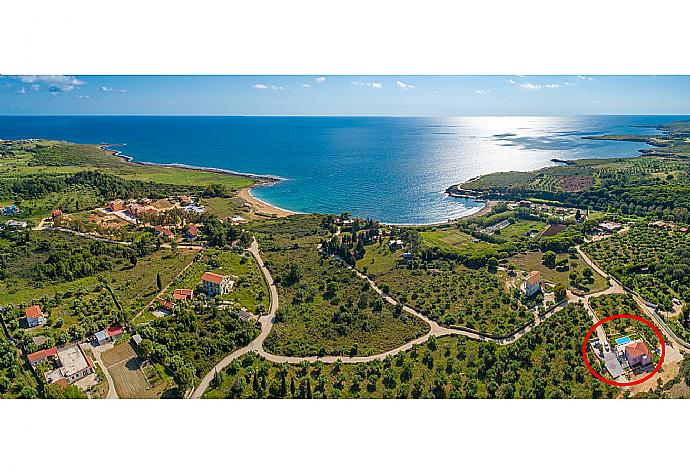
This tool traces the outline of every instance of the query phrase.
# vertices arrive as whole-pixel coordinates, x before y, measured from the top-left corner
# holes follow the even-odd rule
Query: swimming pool
[[[624,337],[623,337],[616,340],[616,344],[618,345],[622,345],[627,343],[631,341],[630,337],[628,336]]]

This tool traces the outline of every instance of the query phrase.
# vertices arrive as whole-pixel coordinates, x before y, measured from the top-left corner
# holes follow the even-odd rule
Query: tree
[[[163,286],[160,272],[156,274],[156,282],[158,289],[159,293],[161,291]]]
[[[295,395],[295,386],[294,377],[291,377],[290,384],[290,389],[291,395],[294,399]]]
[[[556,258],[556,254],[554,251],[550,250],[544,253],[542,257],[542,263],[546,266],[551,268],[555,266]]]
[[[554,290],[554,293],[556,302],[564,301],[567,295],[566,291],[566,287],[562,284],[557,284]]]

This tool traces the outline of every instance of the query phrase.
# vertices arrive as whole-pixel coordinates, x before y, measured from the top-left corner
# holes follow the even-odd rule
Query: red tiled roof
[[[39,305],[36,305],[28,307],[25,310],[25,314],[26,318],[39,318],[43,316],[44,316],[42,311]]]
[[[541,273],[538,271],[534,271],[530,273],[530,274],[526,281],[527,281],[528,284],[533,285],[541,281]]]
[[[155,231],[161,233],[159,232],[163,232],[164,228],[160,225],[156,225],[154,229]]]
[[[56,346],[51,348],[39,351],[27,355],[27,359],[32,363],[45,358],[55,356],[57,355],[57,350]]]
[[[118,324],[114,324],[105,329],[107,330],[106,331],[108,336],[111,337],[122,334],[123,332],[123,328]]]
[[[627,345],[626,345],[625,349],[627,354],[631,357],[637,357],[641,355],[646,355],[644,356],[650,357],[650,352],[643,340],[639,340],[635,342]]]
[[[169,237],[173,236],[173,234],[171,230],[167,228],[164,228],[163,231],[162,231],[165,236]]]
[[[52,211],[52,216],[58,216],[62,214],[61,210],[60,209],[56,209]]]
[[[191,236],[197,236],[198,233],[196,225],[192,223],[191,222],[188,226],[187,230],[187,234]]]
[[[191,299],[193,296],[193,290],[191,289],[175,289],[173,293],[173,298],[177,300],[182,300]]]
[[[205,281],[210,282],[216,284],[221,284],[223,280],[224,276],[215,273],[209,272],[205,272],[202,277],[202,281]]]

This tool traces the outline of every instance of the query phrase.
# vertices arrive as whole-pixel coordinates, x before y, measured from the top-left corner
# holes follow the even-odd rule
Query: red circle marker
[[[632,386],[644,382],[654,376],[660,369],[663,363],[665,356],[665,346],[661,332],[649,321],[639,316],[627,314],[619,314],[611,316],[602,319],[592,326],[586,334],[584,340],[582,347],[582,352],[585,364],[588,370],[598,379],[610,385],[617,386]],[[651,327],[654,332],[660,341],[661,349],[661,353],[659,362],[651,373],[640,379],[630,382],[618,382],[604,378],[592,368],[588,360],[587,349],[587,343],[592,334],[598,327],[604,323],[619,318],[630,318],[641,322]]]

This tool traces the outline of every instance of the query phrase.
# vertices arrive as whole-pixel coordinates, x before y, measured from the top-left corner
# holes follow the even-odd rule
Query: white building
[[[522,290],[527,296],[531,296],[542,290],[542,279],[540,271],[532,271],[529,276],[524,282],[522,286]]]

